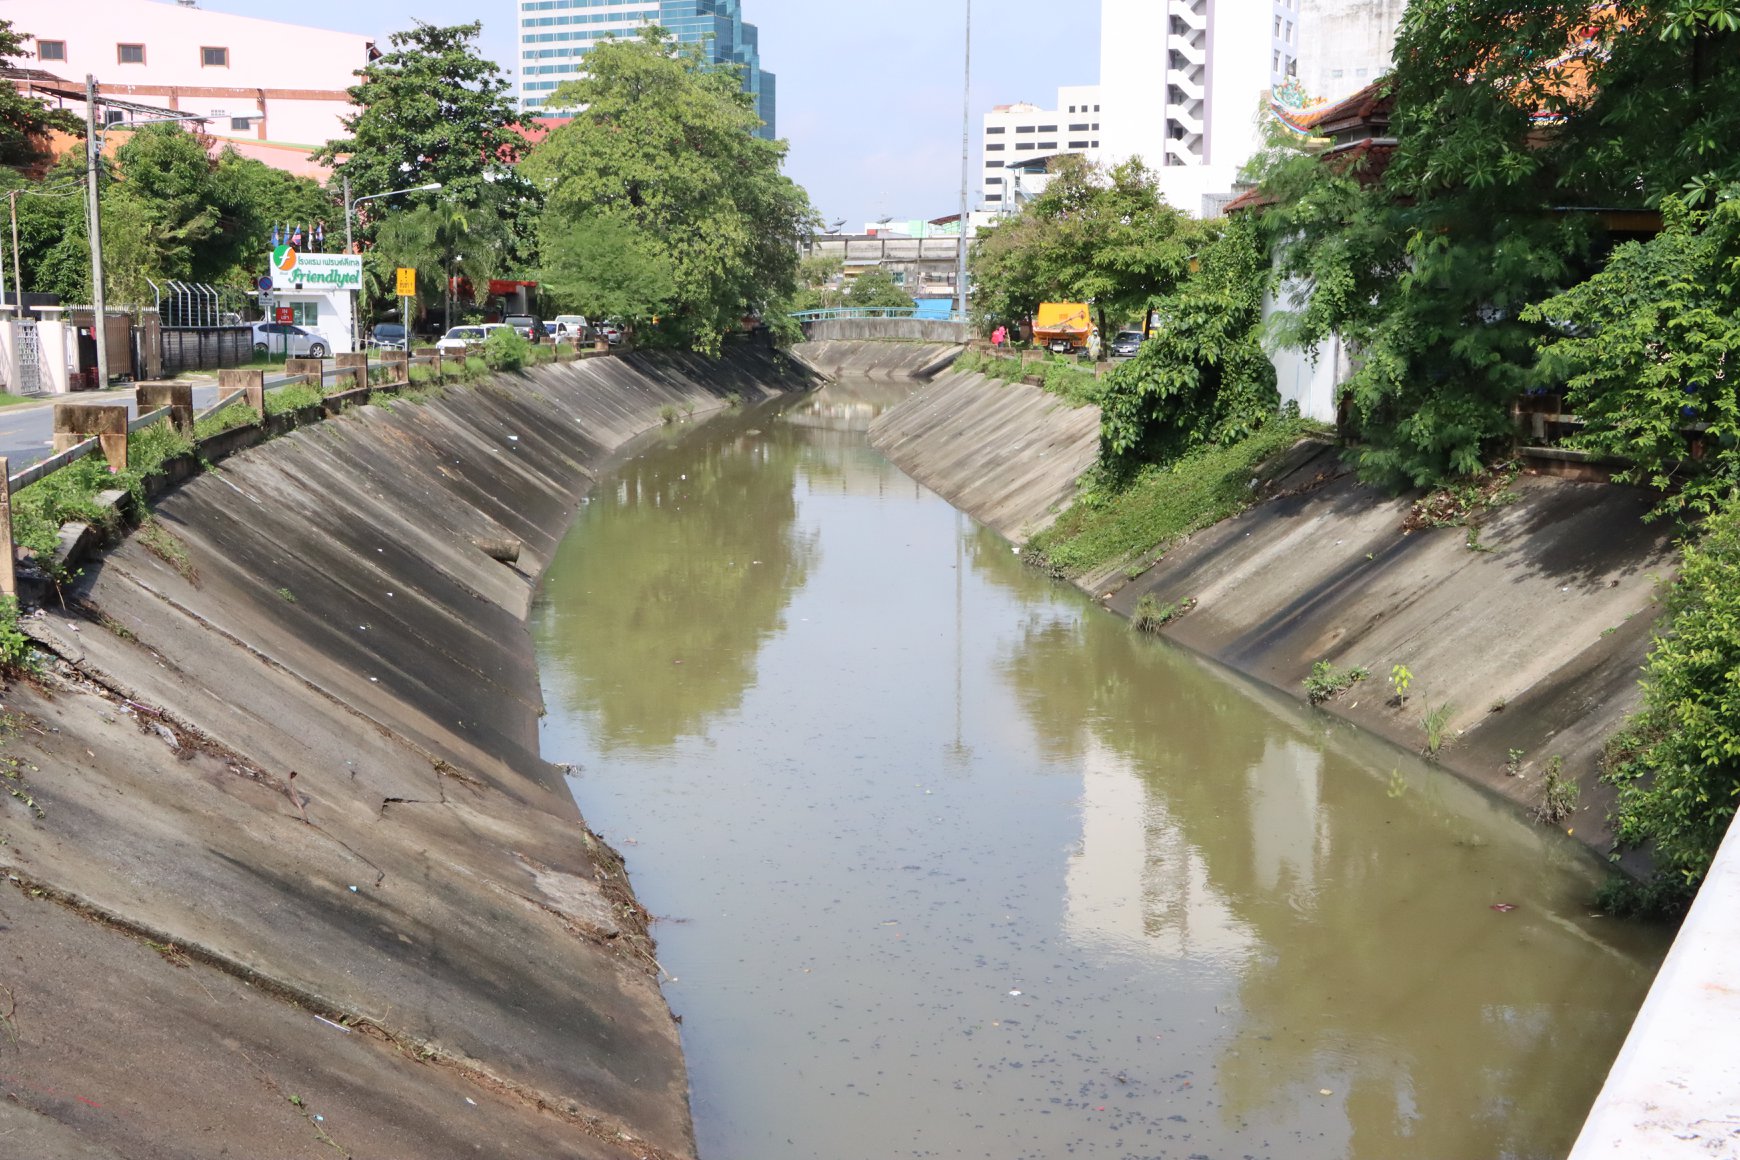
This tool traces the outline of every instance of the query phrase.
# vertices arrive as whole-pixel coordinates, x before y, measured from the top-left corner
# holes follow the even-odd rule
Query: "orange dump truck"
[[[1084,303],[1042,303],[1034,321],[1033,338],[1034,344],[1058,351],[1075,351],[1085,349],[1094,328],[1089,305]]]

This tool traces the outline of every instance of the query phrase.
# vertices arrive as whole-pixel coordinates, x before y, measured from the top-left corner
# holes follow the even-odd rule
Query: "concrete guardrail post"
[[[148,382],[137,385],[137,408],[141,415],[153,410],[164,407],[169,408],[171,421],[176,430],[191,435],[194,429],[193,389],[191,383],[169,382]]]
[[[105,458],[113,471],[120,472],[126,470],[128,457],[128,409],[126,404],[57,404],[53,408],[54,435],[53,446],[56,453],[68,450],[92,436],[98,437]]]
[[[304,382],[310,382],[323,392],[325,371],[324,361],[319,359],[288,359],[285,365],[286,373],[292,376],[299,375],[304,376]]]
[[[391,384],[406,384],[409,378],[408,374],[410,354],[409,350],[383,350],[381,361],[386,372],[387,382]]]
[[[238,393],[245,393],[248,405],[259,415],[264,416],[264,370],[220,370],[219,375],[219,401],[224,401]]]
[[[335,356],[335,365],[341,379],[347,371],[351,376],[353,387],[358,389],[368,387],[368,356],[365,351],[355,353],[342,353]]]

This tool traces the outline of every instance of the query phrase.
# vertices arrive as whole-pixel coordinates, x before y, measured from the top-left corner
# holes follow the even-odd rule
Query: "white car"
[[[252,325],[254,350],[258,354],[294,357],[325,358],[330,349],[323,335],[294,324],[270,322],[257,322]]]
[[[501,323],[458,326],[452,328],[436,344],[437,349],[444,353],[457,353],[464,354],[482,347],[491,332],[502,329],[512,329],[502,324]]]
[[[556,338],[567,338],[584,342],[589,336],[588,321],[583,315],[558,315],[551,321],[550,325]]]

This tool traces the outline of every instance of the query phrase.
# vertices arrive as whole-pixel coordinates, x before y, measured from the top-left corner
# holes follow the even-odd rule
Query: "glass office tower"
[[[519,91],[522,108],[531,113],[558,113],[548,103],[551,92],[584,71],[583,56],[601,39],[636,35],[647,24],[658,24],[674,34],[682,44],[700,44],[709,62],[736,66],[764,124],[759,134],[770,139],[776,136],[776,77],[761,68],[757,28],[742,19],[741,0],[524,0],[520,5],[520,50]]]

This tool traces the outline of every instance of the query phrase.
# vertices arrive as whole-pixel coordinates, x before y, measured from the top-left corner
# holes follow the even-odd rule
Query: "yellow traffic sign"
[[[396,268],[396,293],[398,297],[414,297],[416,293],[416,270],[412,268]]]

